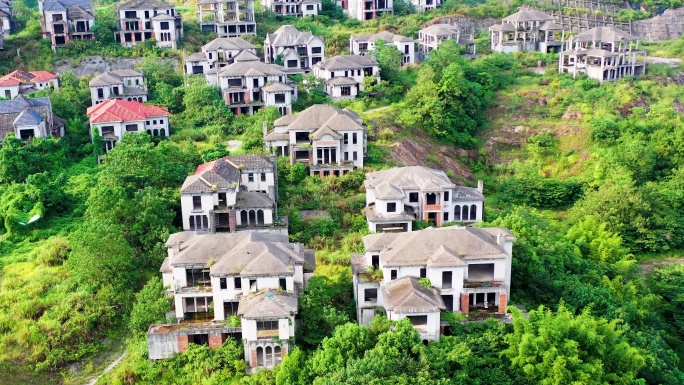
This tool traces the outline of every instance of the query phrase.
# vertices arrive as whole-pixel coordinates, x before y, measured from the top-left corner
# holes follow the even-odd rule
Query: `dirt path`
[[[98,380],[104,375],[114,369],[122,360],[125,356],[127,352],[127,350],[125,350],[121,355],[112,362],[96,377],[90,380],[87,384],[88,385],[95,385]]]
[[[678,58],[670,58],[654,57],[650,56],[646,58],[646,60],[648,64],[664,64],[668,65],[672,67],[676,67],[682,63],[682,60]]]

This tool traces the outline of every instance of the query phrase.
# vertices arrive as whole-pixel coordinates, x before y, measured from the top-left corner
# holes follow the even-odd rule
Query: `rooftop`
[[[310,107],[294,115],[287,115],[277,119],[274,123],[275,126],[288,126],[288,130],[307,130],[314,131],[326,127],[334,131],[339,131],[364,130],[360,117],[355,113],[347,109],[340,109],[330,105],[318,104]]]
[[[23,84],[34,84],[37,82],[46,82],[55,79],[60,78],[55,74],[48,71],[30,71],[16,70],[0,78],[0,86],[17,86]]]
[[[309,31],[303,32],[298,31],[293,25],[283,25],[276,30],[273,34],[267,34],[266,42],[272,46],[277,47],[288,47],[308,44],[311,40],[316,39],[323,40],[321,37],[315,36]]]
[[[316,67],[330,71],[350,69],[359,69],[369,67],[378,66],[377,62],[368,56],[354,55],[338,55],[316,64]]]
[[[202,51],[231,50],[256,49],[257,47],[240,37],[229,37],[227,38],[217,38],[211,41],[202,47]]]
[[[400,35],[397,35],[387,31],[383,31],[373,34],[366,34],[355,37],[351,40],[360,42],[362,41],[375,42],[379,40],[383,40],[388,43],[397,42],[412,42],[415,40],[408,37]]]
[[[227,157],[226,157],[199,165],[194,174],[187,177],[184,182],[181,188],[181,193],[191,193],[212,192],[221,189],[236,189],[239,185],[241,173],[239,167],[228,159]]]
[[[414,277],[403,277],[382,286],[383,296],[385,299],[385,306],[386,310],[401,314],[410,313],[423,313],[438,312],[446,309],[444,302],[436,289],[427,287],[418,282],[418,279]]]
[[[405,190],[413,190],[426,192],[433,191],[437,192],[447,189],[451,190],[457,187],[443,171],[433,169],[421,166],[408,166],[367,173],[365,184],[366,190],[375,190],[375,197],[379,199],[402,199],[405,195]]]
[[[453,25],[447,24],[434,24],[420,30],[423,34],[441,36],[450,35],[454,35],[459,34],[459,28]]]
[[[273,290],[269,290],[259,293],[253,294],[240,300],[237,315],[246,319],[261,319],[266,318],[273,319],[275,318],[280,319],[294,316],[297,312],[298,304],[298,300],[297,296],[291,293],[280,292]]]
[[[136,101],[115,100],[111,100],[92,106],[87,109],[87,115],[92,123],[126,122],[133,121],[141,121],[151,117],[155,117],[170,116],[170,113],[165,108],[151,105],[146,105]]]

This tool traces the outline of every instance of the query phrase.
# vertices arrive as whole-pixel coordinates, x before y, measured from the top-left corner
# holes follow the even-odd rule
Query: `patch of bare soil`
[[[417,130],[417,132],[413,135],[399,139],[395,144],[391,152],[392,158],[399,163],[408,166],[418,165],[440,169],[446,172],[450,169],[455,177],[468,180],[474,180],[474,175],[470,169],[462,164],[456,159],[466,157],[477,160],[477,151],[473,150],[465,150],[446,145],[437,145],[434,141],[427,137],[424,132]]]
[[[673,264],[680,264],[684,263],[684,258],[668,258],[664,259],[660,259],[647,262],[640,265],[640,272],[644,275],[648,275],[654,271],[655,269],[659,269]]]

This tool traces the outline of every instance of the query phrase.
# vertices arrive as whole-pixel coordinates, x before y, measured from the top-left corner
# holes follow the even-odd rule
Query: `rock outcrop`
[[[663,14],[647,19],[632,22],[632,34],[646,41],[660,41],[678,39],[684,34],[684,8],[667,9]]]

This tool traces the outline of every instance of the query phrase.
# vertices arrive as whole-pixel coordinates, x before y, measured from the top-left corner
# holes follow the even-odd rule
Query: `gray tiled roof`
[[[401,213],[384,213],[380,214],[376,212],[376,207],[375,205],[369,206],[365,209],[367,221],[372,222],[399,222],[412,221],[416,219],[410,214],[408,210]]]
[[[258,61],[261,59],[253,53],[244,49],[233,58],[234,61],[239,62],[245,62]]]
[[[506,253],[496,241],[499,234],[510,239],[515,239],[507,229],[499,228],[492,228],[484,229],[480,228],[451,226],[452,227],[432,228],[406,233],[401,233],[400,237],[390,233],[375,234],[363,237],[363,241],[367,252],[379,251],[382,265],[386,267],[405,266],[422,266],[432,262],[442,266],[450,258],[455,264],[450,266],[457,266],[469,259],[490,259],[509,258]],[[457,262],[456,258],[462,260]]]
[[[196,52],[187,57],[186,60],[187,62],[191,62],[206,61],[208,60],[203,52]]]
[[[274,64],[268,64],[255,60],[254,61],[236,62],[225,67],[220,71],[219,76],[224,77],[236,77],[247,76],[250,74],[261,74],[257,76],[270,75],[280,75],[285,76],[287,75],[283,70],[281,66]]]
[[[397,42],[412,42],[415,40],[408,37],[400,35],[397,35],[387,31],[383,31],[373,34],[367,34],[358,36],[353,39],[355,41],[364,41],[375,42],[379,40],[383,40],[388,43]]]
[[[355,85],[359,83],[359,82],[351,78],[347,77],[335,77],[335,78],[327,80],[326,82],[331,85]]]
[[[315,66],[330,71],[352,69],[359,69],[369,67],[378,66],[377,62],[368,56],[354,55],[338,55],[316,64]]]
[[[590,42],[597,41],[606,42],[629,41],[636,41],[638,38],[614,27],[596,27],[581,33],[571,38],[573,41],[584,42]]]
[[[440,36],[449,35],[454,35],[459,33],[459,28],[453,25],[447,24],[434,24],[420,30],[423,34]]]
[[[227,50],[256,49],[257,47],[240,37],[229,37],[227,38],[217,38],[211,41],[202,47],[203,52],[204,51]]]
[[[168,9],[173,7],[170,4],[164,1],[156,0],[129,0],[118,3],[118,9],[123,10],[128,9],[135,10],[158,9]]]
[[[239,275],[244,277],[265,276],[294,276],[294,265],[304,265],[304,248],[300,246],[299,251],[295,251],[295,245],[288,242],[287,237],[282,241],[262,241],[255,237],[242,239],[242,241],[227,249],[222,253],[217,255],[217,262],[210,267],[211,275]]]
[[[196,173],[187,177],[181,188],[181,193],[196,193],[216,191],[218,189],[235,189],[240,180],[240,170],[233,164],[226,160],[226,158],[222,158],[217,160],[198,166]]]
[[[551,21],[555,19],[554,17],[537,10],[531,9],[526,10],[521,10],[503,19],[504,22],[513,23],[517,22],[538,21]]]
[[[293,91],[293,87],[282,83],[276,82],[265,86],[261,88],[262,91],[269,92],[288,92]]]
[[[438,312],[447,309],[437,289],[427,287],[418,282],[417,278],[413,277],[403,277],[382,286],[383,296],[385,300],[385,306],[386,310],[401,314],[414,313],[427,313]]]
[[[251,208],[255,209],[262,208],[273,208],[274,204],[273,200],[269,198],[268,194],[263,193],[259,192],[239,191],[236,196],[236,201],[235,208]]]
[[[273,123],[277,126],[284,125],[284,121],[289,121],[288,130],[317,130],[325,126],[329,127],[332,131],[345,130],[362,130],[366,129],[361,125],[361,120],[357,114],[347,109],[343,110],[330,105],[318,104],[310,107],[305,110],[298,113],[292,118],[288,116],[280,118]]]
[[[40,124],[44,120],[41,116],[30,108],[27,108],[22,111],[14,121],[14,126],[32,126]]]
[[[410,166],[372,172],[366,174],[366,180],[364,183],[367,190],[376,190],[376,198],[385,199],[391,199],[398,198],[399,191],[403,197],[403,191],[408,190],[433,191],[441,191],[447,189],[453,189],[456,187],[449,179],[446,174],[442,171],[420,166]]]
[[[278,47],[288,47],[306,44],[314,38],[311,32],[301,32],[291,25],[283,25],[276,30],[273,34],[267,34],[266,40],[271,46]]]
[[[80,17],[72,17],[71,12],[79,12],[85,11],[92,19],[93,9],[92,4],[90,0],[45,0],[43,4],[43,9],[46,11],[64,11],[68,10],[67,17],[69,20],[76,19],[80,19]],[[74,7],[82,9],[79,11],[75,9],[68,9],[70,7]],[[73,16],[83,16],[78,14]]]
[[[267,169],[272,172],[276,171],[275,170],[275,158],[267,156],[258,155],[250,154],[244,155],[237,155],[224,157],[229,161],[235,165],[239,168],[243,169]]]
[[[268,290],[260,293],[253,294],[240,300],[238,308],[238,316],[247,319],[281,319],[293,316],[297,313],[298,305],[298,300],[297,296],[291,293],[285,293],[272,290]]]
[[[14,122],[21,113],[28,108],[36,112],[45,122],[52,122],[52,127],[48,127],[48,131],[52,131],[62,120],[56,121],[53,118],[51,104],[49,97],[35,98],[28,98],[22,95],[19,95],[11,100],[0,101],[0,140],[6,137],[7,133],[14,132]]]

